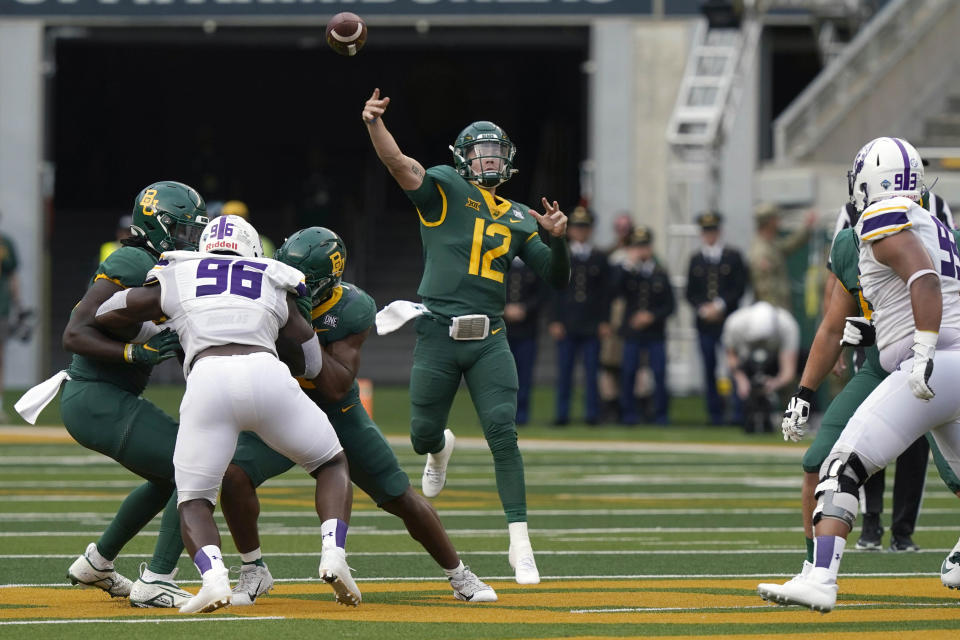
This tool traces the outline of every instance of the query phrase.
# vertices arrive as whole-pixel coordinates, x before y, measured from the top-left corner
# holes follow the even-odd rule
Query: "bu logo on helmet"
[[[344,259],[340,251],[335,251],[329,256],[331,261],[332,267],[332,274],[336,276],[341,276],[344,268]]]
[[[156,203],[156,199],[157,189],[150,189],[145,192],[143,197],[139,203],[143,209],[143,214],[148,216],[153,215],[155,211],[154,207]]]

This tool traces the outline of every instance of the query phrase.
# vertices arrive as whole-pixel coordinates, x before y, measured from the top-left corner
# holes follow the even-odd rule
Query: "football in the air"
[[[342,12],[333,16],[327,24],[326,33],[327,44],[337,53],[345,56],[355,56],[363,47],[367,37],[367,27],[362,18],[352,12]]]

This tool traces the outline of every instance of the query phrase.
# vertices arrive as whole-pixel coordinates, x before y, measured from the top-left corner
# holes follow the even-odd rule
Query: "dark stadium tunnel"
[[[53,345],[94,269],[99,243],[111,238],[117,218],[130,210],[135,193],[157,179],[176,179],[195,186],[208,201],[241,199],[249,206],[252,224],[278,244],[294,229],[317,224],[332,227],[343,236],[351,253],[346,274],[378,297],[414,296],[422,263],[413,208],[374,154],[359,114],[374,86],[393,99],[385,120],[405,152],[427,166],[452,162],[448,147],[462,128],[472,120],[489,119],[503,126],[517,145],[517,175],[499,193],[538,208],[544,194],[571,210],[580,196],[579,164],[586,157],[587,77],[581,69],[588,56],[588,30],[582,27],[520,28],[435,28],[421,35],[412,27],[372,27],[368,44],[356,58],[336,56],[323,42],[321,29],[219,28],[211,35],[198,28],[101,28],[89,29],[55,40],[55,72],[48,84],[51,97],[49,156],[56,168],[52,234],[52,272],[65,275],[54,280]]]

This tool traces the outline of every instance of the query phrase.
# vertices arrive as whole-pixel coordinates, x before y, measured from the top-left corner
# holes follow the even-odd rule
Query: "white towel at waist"
[[[384,335],[392,332],[398,329],[410,320],[426,313],[429,311],[425,305],[404,300],[397,300],[390,303],[376,314],[376,325],[378,335]]]
[[[15,410],[30,424],[35,424],[40,413],[56,396],[63,382],[71,379],[66,370],[62,370],[51,377],[26,391],[14,405]]]

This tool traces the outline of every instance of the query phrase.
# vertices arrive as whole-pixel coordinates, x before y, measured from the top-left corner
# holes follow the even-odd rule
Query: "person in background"
[[[506,327],[507,339],[517,367],[519,386],[517,396],[516,423],[518,427],[528,423],[530,414],[530,400],[537,349],[538,328],[541,308],[544,301],[544,290],[535,271],[526,266],[519,257],[515,257],[507,274],[506,301],[503,315]]]
[[[598,380],[598,387],[601,404],[601,422],[618,422],[620,417],[619,396],[619,388],[623,351],[623,342],[619,334],[619,329],[623,319],[623,299],[615,298],[611,300],[609,323],[610,329],[608,335],[600,340],[600,372]],[[629,239],[635,229],[631,214],[627,212],[622,212],[616,216],[613,222],[615,241],[607,250],[608,263],[612,269],[626,260]]]
[[[570,403],[573,392],[573,374],[578,352],[582,354],[585,382],[585,421],[592,425],[599,423],[599,410],[598,375],[600,339],[609,334],[609,296],[610,268],[605,253],[591,244],[594,216],[586,207],[577,206],[569,217],[567,233],[571,255],[571,278],[569,286],[556,292],[548,331],[557,344],[557,375],[554,426],[566,426],[570,420]]]
[[[696,217],[700,227],[702,243],[700,249],[691,256],[688,269],[686,297],[695,310],[699,345],[703,366],[707,409],[711,423],[716,425],[725,424],[725,411],[724,402],[718,391],[716,378],[717,352],[726,318],[737,309],[746,287],[748,272],[742,255],[738,250],[724,245],[721,234],[723,218],[719,212],[707,211]],[[734,423],[742,422],[742,408],[737,395],[733,394]]]
[[[11,319],[17,315],[21,307],[20,285],[17,271],[18,267],[18,259],[16,247],[11,237],[4,233],[0,233],[0,422],[5,424],[9,422],[9,418],[3,408],[4,379],[3,372],[3,361],[6,341],[9,336]]]
[[[623,365],[620,388],[621,422],[628,425],[638,424],[639,420],[636,399],[634,394],[637,372],[641,364],[641,355],[645,353],[654,378],[654,395],[653,422],[662,425],[668,424],[668,393],[666,383],[666,320],[675,310],[675,300],[667,272],[654,257],[652,246],[652,231],[640,225],[631,237],[626,261],[616,269],[614,277],[615,286],[614,295],[624,299],[624,320],[619,332],[624,341]]]
[[[759,203],[755,209],[756,233],[748,253],[749,271],[756,300],[768,302],[778,307],[788,310],[792,309],[791,293],[792,289],[788,275],[786,261],[789,255],[806,245],[816,221],[816,212],[809,211],[804,220],[804,226],[784,238],[780,238],[780,207],[772,203]]]
[[[756,301],[751,305],[738,310],[728,317],[721,339],[727,355],[728,365],[734,380],[734,390],[744,404],[744,425],[747,433],[770,432],[774,429],[769,417],[773,407],[770,396],[795,380],[799,342],[799,324],[787,310],[764,301]]]
[[[227,200],[221,207],[219,215],[236,215],[251,223],[251,219],[248,207],[243,201],[237,200]],[[270,239],[261,233],[260,238],[264,253],[263,257],[272,258],[275,252],[275,243]]]
[[[133,222],[131,215],[124,215],[119,218],[115,232],[115,239],[104,243],[100,246],[99,261],[101,264],[111,254],[122,246],[121,240],[132,237],[132,233],[130,228]]]

